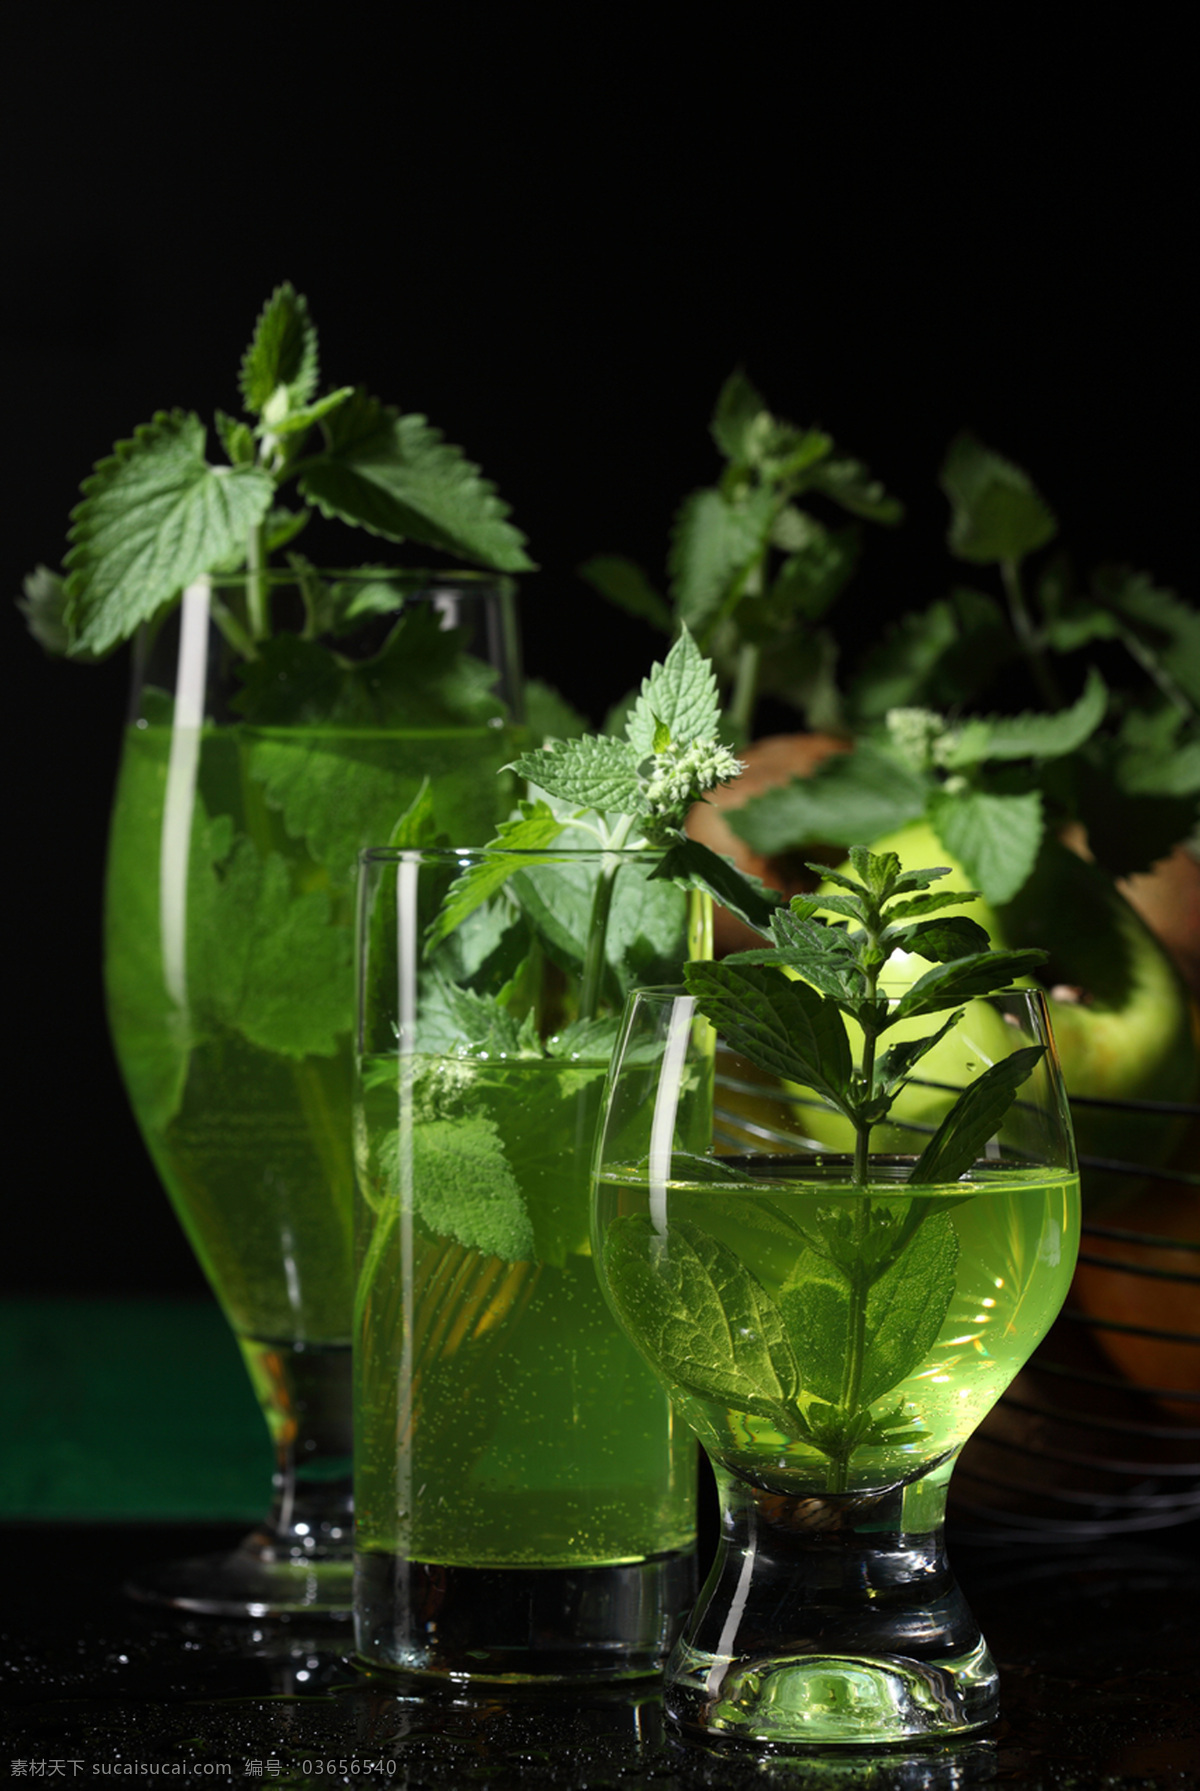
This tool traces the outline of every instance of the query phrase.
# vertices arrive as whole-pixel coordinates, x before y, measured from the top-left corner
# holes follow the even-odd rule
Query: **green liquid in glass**
[[[607,1279],[626,1327],[669,1386],[678,1409],[716,1459],[753,1484],[784,1494],[890,1486],[912,1478],[965,1442],[1049,1328],[1065,1297],[1074,1265],[1079,1225],[1078,1177],[1010,1165],[949,1186],[919,1190],[929,1220],[915,1229],[877,1293],[855,1283],[856,1263],[886,1231],[898,1236],[912,1197],[894,1180],[856,1189],[847,1181],[809,1182],[779,1159],[736,1159],[752,1167],[744,1181],[711,1185],[674,1179],[652,1186],[643,1170],[611,1174],[598,1191],[598,1222]],[[853,1309],[856,1297],[866,1312],[860,1328]]]
[[[127,731],[111,829],[106,895],[106,978],[111,1029],[131,1103],[153,1160],[198,1258],[256,1370],[251,1340],[349,1347],[353,1298],[353,1169],[351,1144],[353,888],[357,850],[385,838],[427,775],[433,780],[437,825],[465,841],[487,839],[512,800],[511,780],[496,775],[524,742],[523,730],[494,726],[436,730],[210,727],[191,733],[144,723]]]
[[[356,1526],[359,1551],[463,1567],[585,1567],[637,1562],[694,1545],[694,1445],[654,1374],[614,1324],[597,1283],[588,1240],[590,1148],[606,1066],[539,1059],[497,1061],[417,1058],[366,1060],[357,1130],[364,1229],[356,1343]],[[440,1074],[455,1085],[456,1112],[490,1125],[517,1187],[534,1237],[528,1259],[514,1262],[463,1242],[432,1217],[445,1212],[421,1138],[421,1077]],[[401,1065],[417,1083],[408,1196],[396,1167]]]

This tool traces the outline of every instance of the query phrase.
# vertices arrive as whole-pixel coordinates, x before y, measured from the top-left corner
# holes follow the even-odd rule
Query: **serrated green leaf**
[[[740,464],[747,464],[753,459],[754,426],[766,410],[763,399],[745,374],[738,370],[729,376],[719,394],[710,427],[713,438],[720,452],[730,461]]]
[[[243,552],[247,535],[269,510],[275,487],[269,475],[257,467],[211,467],[205,459],[205,429],[197,416],[176,411],[158,414],[129,440],[117,443],[113,456],[100,462],[83,487],[84,499],[72,513],[71,548],[66,558],[68,618],[73,644],[99,655],[116,645],[202,574]]]
[[[556,741],[538,751],[522,754],[510,767],[518,777],[525,778],[551,796],[584,809],[631,814],[645,811],[638,775],[638,757],[627,743],[602,736],[587,735],[580,739]]]
[[[230,462],[235,465],[247,465],[254,462],[256,450],[253,430],[243,421],[232,418],[218,409],[214,414],[214,422],[218,436]]]
[[[868,520],[887,525],[897,524],[903,519],[904,509],[899,501],[888,496],[883,485],[872,477],[864,463],[848,457],[822,460],[815,466],[808,480],[810,488],[821,491],[851,513]]]
[[[770,589],[767,606],[773,618],[797,615],[810,622],[818,621],[826,614],[853,574],[860,554],[861,542],[856,530],[822,530],[784,561]],[[749,626],[753,619],[752,607],[746,619]]]
[[[538,855],[551,846],[564,830],[564,823],[557,818],[546,804],[522,802],[518,819],[500,823],[495,844],[505,853],[473,864],[452,885],[441,910],[429,931],[427,946],[432,949],[453,932],[477,909],[497,895],[511,876],[525,865],[539,862]]]
[[[727,955],[722,962],[731,966],[755,963],[777,965],[796,972],[826,996],[844,1006],[855,1002],[866,993],[865,977],[859,968],[857,949],[842,929],[819,923],[810,918],[808,912],[780,909],[772,916],[771,925],[777,948],[770,951],[754,950]]]
[[[739,870],[732,860],[714,853],[700,842],[685,838],[670,847],[653,873],[654,877],[673,881],[683,887],[708,891],[714,899],[748,925],[764,933],[781,899],[778,894],[755,878]]]
[[[661,724],[668,728],[672,742],[680,744],[716,739],[719,730],[720,710],[716,680],[710,662],[704,657],[686,625],[664,660],[656,664],[642,686],[626,725],[627,739],[638,762],[654,753],[655,732]]]
[[[748,800],[742,807],[726,814],[732,830],[756,851],[769,855],[819,842],[848,845],[862,839],[877,838],[924,814],[930,787],[925,780],[889,752],[870,741],[862,741],[852,753],[830,755],[812,774]]]
[[[853,1066],[844,1022],[836,1007],[803,982],[789,982],[773,969],[750,964],[737,966],[702,962],[687,964],[684,978],[700,1009],[732,1047],[760,1066],[788,1080],[813,1088],[843,1112],[847,1112],[846,1095]]]
[[[602,1260],[609,1293],[629,1335],[668,1385],[707,1400],[773,1418],[798,1395],[796,1362],[777,1307],[755,1277],[722,1242],[686,1220],[672,1224],[668,1239],[660,1238],[644,1214],[628,1214],[614,1220],[605,1234]]]
[[[1090,667],[1084,692],[1073,705],[1056,713],[1028,712],[1017,716],[973,718],[958,736],[948,735],[939,755],[942,763],[949,769],[987,760],[1053,759],[1077,750],[1103,722],[1108,704],[1108,689],[1096,667]]]
[[[1200,612],[1180,601],[1174,592],[1155,586],[1149,575],[1120,568],[1103,568],[1096,576],[1096,594],[1102,604],[1124,624],[1123,637],[1143,669],[1165,681],[1183,698],[1194,713],[1200,706]]]
[[[769,487],[755,487],[739,500],[730,502],[718,489],[705,489],[692,493],[681,506],[673,527],[668,562],[675,613],[679,621],[701,635],[765,549],[778,501]]]
[[[301,464],[300,489],[323,513],[394,541],[415,540],[501,571],[528,571],[533,565],[524,551],[524,538],[507,519],[508,510],[479,470],[420,415],[404,415],[359,391],[326,419],[327,453]]]
[[[908,1186],[953,1182],[966,1172],[995,1133],[1013,1101],[1018,1087],[1030,1076],[1046,1052],[1044,1046],[1022,1048],[993,1065],[963,1091],[930,1139],[908,1178]]]
[[[882,942],[892,950],[899,948],[934,962],[946,962],[989,950],[989,935],[979,924],[964,916],[952,916],[939,919],[923,919],[906,925],[888,926]],[[956,904],[962,900],[960,892],[954,892]]]
[[[408,807],[404,809],[392,828],[386,843],[390,850],[411,850],[432,847],[437,843],[438,834],[431,779],[425,777]]]
[[[266,417],[259,427],[259,433],[280,437],[286,437],[303,433],[344,405],[354,395],[355,387],[342,387],[313,402],[288,411],[268,424]]]
[[[23,581],[23,596],[17,599],[17,606],[32,636],[47,653],[58,655],[66,653],[71,641],[65,618],[67,602],[64,578],[40,563]]]
[[[989,449],[969,432],[963,432],[952,442],[940,472],[940,482],[953,507],[947,545],[957,557],[979,563],[1018,562],[1053,538],[1057,530],[1057,522],[1023,470]]]
[[[931,800],[930,819],[947,852],[963,866],[973,886],[978,886],[988,903],[1001,904],[1011,899],[1026,881],[1033,868],[1044,831],[1042,795],[1036,789],[1019,795],[995,795],[975,788],[952,794],[939,793]]]
[[[463,1112],[451,1118],[422,1120],[412,1126],[405,1139],[411,1150],[411,1184],[413,1207],[418,1219],[435,1234],[452,1237],[465,1248],[508,1261],[529,1261],[534,1255],[533,1231],[519,1183],[509,1164],[498,1128],[485,1114]],[[379,1154],[381,1169],[393,1189],[400,1189],[400,1133],[383,1142]]]
[[[1015,984],[1032,973],[1046,958],[1046,952],[1033,948],[1013,951],[990,951],[938,964],[910,986],[891,1010],[889,1024],[955,1007]]]
[[[889,1095],[903,1084],[919,1061],[939,1043],[962,1020],[964,1011],[960,1008],[952,1012],[944,1024],[935,1031],[920,1038],[896,1042],[886,1049],[877,1061],[875,1075],[876,1087]]]
[[[242,360],[239,379],[242,395],[248,409],[259,415],[266,408],[279,386],[285,389],[288,410],[307,404],[315,392],[318,379],[317,333],[310,316],[306,299],[285,282],[275,289],[258,318],[252,342]]]
[[[654,588],[644,572],[632,561],[620,556],[593,556],[578,568],[578,575],[603,596],[631,615],[647,621],[668,635],[673,631],[671,612],[664,600]]]

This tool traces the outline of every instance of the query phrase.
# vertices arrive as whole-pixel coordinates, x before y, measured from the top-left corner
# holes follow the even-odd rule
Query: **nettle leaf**
[[[963,1091],[928,1142],[908,1178],[908,1186],[954,1182],[968,1170],[997,1131],[1013,1101],[1018,1087],[1031,1075],[1046,1052],[1044,1046],[1021,1048],[992,1066]],[[917,1234],[919,1238],[930,1222],[926,1220]]]
[[[429,930],[427,948],[432,949],[453,932],[477,909],[495,897],[514,873],[525,866],[539,863],[541,854],[557,840],[565,825],[544,802],[521,802],[519,819],[499,823],[495,844],[503,849],[506,856],[482,860],[472,865],[455,880],[438,915]]]
[[[261,414],[279,387],[285,388],[288,410],[307,404],[315,392],[318,379],[317,333],[309,313],[307,300],[286,282],[275,289],[259,317],[253,337],[240,366],[239,385],[248,410]]]
[[[527,571],[533,566],[524,550],[524,537],[507,519],[508,509],[479,470],[420,415],[403,415],[359,390],[326,420],[328,451],[302,465],[299,489],[327,515],[395,541],[414,540],[503,571]]]
[[[100,655],[123,640],[200,575],[243,554],[247,536],[269,511],[275,487],[268,473],[254,466],[212,467],[205,459],[206,432],[198,416],[178,411],[159,413],[99,464],[82,488],[85,497],[72,513],[71,548],[66,558],[68,619],[74,645]]]
[[[271,418],[269,406],[259,431],[279,438],[302,434],[345,404],[354,395],[355,387],[344,387],[332,391],[314,402],[286,412],[275,418]]]
[[[421,1222],[434,1234],[451,1237],[464,1247],[511,1262],[532,1260],[534,1253],[533,1231],[519,1183],[510,1167],[499,1130],[485,1114],[457,1113],[453,1118],[423,1120],[413,1125],[406,1140],[411,1146],[411,1184],[413,1207]],[[383,1142],[379,1154],[381,1169],[390,1186],[398,1191],[409,1178],[400,1176],[401,1139],[398,1133]]]
[[[898,524],[903,518],[904,508],[899,501],[889,496],[880,482],[872,478],[865,464],[848,456],[820,461],[814,468],[807,482],[810,488],[821,491],[854,515],[886,525]]]
[[[1124,569],[1104,568],[1096,577],[1096,592],[1100,601],[1125,624],[1127,645],[1133,636],[1138,647],[1135,656],[1145,669],[1157,668],[1187,699],[1193,709],[1200,707],[1200,612],[1180,601],[1173,591],[1156,587],[1149,575]]]
[[[765,933],[782,897],[758,879],[738,869],[733,860],[716,854],[700,842],[684,838],[671,846],[653,873],[654,877],[672,881],[684,887],[706,891],[728,910],[753,928]]]
[[[755,426],[767,411],[763,399],[745,374],[738,370],[728,377],[721,389],[710,425],[711,434],[720,452],[734,464],[749,464],[754,457]]]
[[[623,813],[642,813],[646,809],[638,775],[639,757],[627,743],[607,737],[587,735],[581,739],[555,741],[536,752],[522,754],[511,766],[512,771],[554,797],[585,809]]]
[[[469,1050],[470,1054],[490,1058],[541,1058],[544,1052],[531,1014],[519,1020],[493,993],[479,993],[435,975],[434,985],[423,997],[420,1010],[421,1033],[424,1048],[444,1055]]]
[[[213,885],[189,943],[189,988],[201,1007],[261,1049],[294,1058],[335,1053],[350,1026],[352,1003],[351,935],[347,928],[333,925],[329,891],[293,892],[288,865],[279,854],[260,855],[248,837],[237,838],[227,860],[215,868]]]
[[[736,582],[743,577],[765,549],[778,500],[768,486],[756,487],[736,501],[727,500],[719,490],[709,488],[692,493],[681,506],[673,526],[668,563],[676,614],[681,622],[700,633],[715,618]]]
[[[65,619],[67,604],[65,581],[61,575],[40,564],[23,581],[23,596],[17,600],[17,606],[31,634],[45,652],[57,655],[68,652],[71,637]]]
[[[663,662],[655,664],[648,678],[643,680],[641,690],[626,723],[627,739],[639,762],[653,754],[656,731],[665,724],[673,742],[715,739],[719,729],[720,709],[715,673],[685,626]]]
[[[630,614],[648,622],[668,635],[674,630],[670,609],[639,566],[623,556],[593,556],[578,568],[578,575],[603,596]]]
[[[930,820],[950,856],[959,862],[990,904],[1002,904],[1012,898],[1031,875],[1044,831],[1043,804],[1039,790],[1013,795],[992,794],[975,788],[955,793],[937,793],[930,804]]]
[[[883,944],[892,950],[901,949],[935,962],[945,962],[988,951],[990,944],[989,935],[983,927],[966,916],[953,916],[934,920],[922,920],[910,924],[888,927],[883,936]],[[961,892],[948,892],[961,902]]]
[[[607,1228],[602,1260],[610,1295],[631,1338],[670,1386],[709,1401],[776,1419],[798,1392],[797,1367],[778,1309],[757,1279],[725,1245],[692,1223],[672,1222],[668,1241],[660,1237],[644,1214],[620,1216]]]
[[[995,716],[972,719],[957,736],[948,736],[943,752],[943,762],[948,769],[989,760],[1049,759],[1063,756],[1080,748],[1103,722],[1108,707],[1108,689],[1096,667],[1090,667],[1084,692],[1073,705],[1056,713],[1030,712],[1010,717]]]
[[[254,432],[244,421],[232,418],[219,409],[214,412],[214,423],[218,436],[230,462],[235,465],[252,464],[256,454]]]
[[[953,440],[941,470],[940,482],[953,506],[948,541],[951,552],[960,558],[981,563],[1019,561],[1051,540],[1057,532],[1057,521],[1023,470],[989,449],[967,431]]]
[[[725,816],[734,832],[756,851],[770,855],[818,841],[847,845],[864,838],[876,838],[894,831],[925,813],[930,787],[924,778],[886,749],[870,741],[862,741],[852,753],[831,754],[811,774],[751,799]]]
[[[818,621],[825,615],[853,574],[861,552],[861,541],[856,529],[831,531],[808,519],[814,525],[809,538],[785,559],[771,587],[766,607],[775,621],[795,614],[810,622]],[[744,620],[749,627],[753,625],[753,605]]]
[[[1012,985],[1033,972],[1048,954],[1038,949],[991,951],[937,965],[921,977],[906,990],[892,1010],[890,1024],[904,1019],[947,1009]]]
[[[844,1113],[848,1111],[846,1098],[853,1067],[848,1038],[840,1012],[803,981],[790,982],[773,969],[751,964],[730,968],[723,964],[700,962],[685,966],[685,980],[700,1009],[732,1047],[760,1066],[788,1080],[813,1088]]]

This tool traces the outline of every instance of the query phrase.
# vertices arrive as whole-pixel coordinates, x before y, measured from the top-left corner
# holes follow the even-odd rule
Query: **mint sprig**
[[[814,1088],[853,1125],[855,1136],[853,1181],[867,1185],[871,1129],[885,1119],[919,1058],[943,1037],[948,1027],[879,1056],[879,1041],[893,1026],[915,1017],[954,1010],[949,1027],[961,1018],[961,1004],[1004,988],[1045,960],[1044,951],[993,951],[983,930],[965,917],[933,918],[944,904],[929,886],[948,872],[942,867],[905,871],[895,853],[876,854],[856,845],[849,856],[857,877],[810,867],[837,885],[837,893],[795,899],[771,919],[774,948],[734,954],[721,963],[688,964],[685,979],[700,1008],[734,1048],[772,1075]],[[973,1163],[981,1139],[991,1135],[1015,1093],[1044,1052],[1032,1046],[991,1067],[960,1095],[910,1174],[913,1182],[953,1181]],[[889,1001],[878,988],[883,967],[896,948],[914,952],[933,965],[896,1001]],[[863,1034],[861,1063],[854,1064],[845,1019],[852,1020]],[[823,910],[850,924],[831,926],[815,918]],[[979,894],[955,892],[956,905]]]
[[[82,658],[101,657],[177,600],[183,588],[203,575],[247,570],[251,574],[244,616],[214,604],[214,618],[237,651],[248,659],[273,631],[265,571],[269,556],[295,537],[312,509],[395,543],[415,542],[498,572],[530,569],[522,536],[508,520],[507,509],[478,468],[419,414],[404,414],[350,385],[319,394],[318,340],[306,300],[285,282],[268,299],[243,358],[238,379],[247,417],[215,413],[215,434],[228,464],[210,462],[207,429],[195,412],[161,411],[97,465],[73,514],[61,597],[41,580],[24,606],[31,628],[44,646]],[[278,504],[280,492],[292,483],[309,509],[291,510]]]

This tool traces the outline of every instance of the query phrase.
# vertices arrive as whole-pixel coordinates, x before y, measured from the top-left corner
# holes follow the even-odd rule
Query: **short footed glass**
[[[959,1028],[927,1055],[885,1124],[874,1128],[866,1182],[853,1181],[850,1128],[815,1091],[768,1075],[719,1043],[712,1129],[690,1101],[688,1065],[712,1051],[711,1027],[679,991],[644,991],[631,997],[608,1077],[594,1168],[593,1253],[608,1303],[712,1458],[722,1505],[721,1545],[712,1572],[666,1668],[666,1711],[675,1728],[707,1743],[763,1750],[917,1745],[983,1729],[998,1712],[996,1667],[947,1562],[942,1528],[947,1485],[959,1449],[1049,1328],[1068,1289],[1078,1242],[1078,1178],[1066,1100],[1044,1001],[1037,990],[1017,990],[971,1003]],[[1007,1053],[1035,1043],[1046,1051],[968,1173],[947,1185],[905,1186],[916,1155],[965,1082]]]

